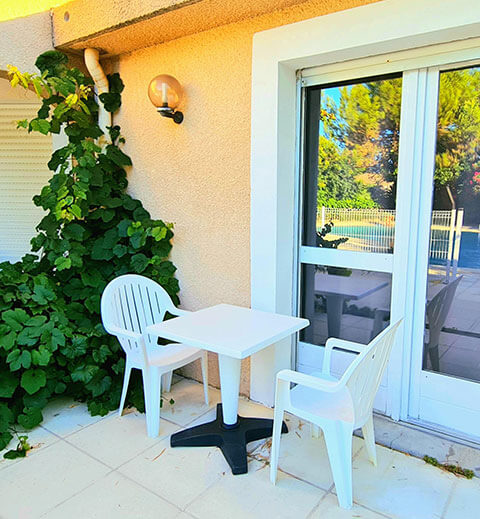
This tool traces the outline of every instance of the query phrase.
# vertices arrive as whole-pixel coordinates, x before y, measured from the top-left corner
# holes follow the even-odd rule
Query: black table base
[[[171,447],[215,446],[220,448],[234,475],[247,473],[247,452],[246,447],[247,443],[272,436],[273,420],[269,419],[244,417],[238,416],[237,424],[229,426],[223,423],[222,404],[217,404],[216,419],[210,422],[173,434],[170,441]],[[282,433],[288,433],[288,428],[283,421],[282,426]]]

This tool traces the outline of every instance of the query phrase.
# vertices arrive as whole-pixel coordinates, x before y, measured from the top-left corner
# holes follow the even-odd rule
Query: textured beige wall
[[[175,234],[172,258],[177,267],[181,288],[181,302],[185,308],[193,310],[223,302],[246,306],[250,305],[250,274],[249,219],[250,187],[249,165],[250,157],[250,110],[252,38],[255,32],[292,22],[371,2],[367,0],[314,0],[293,8],[214,29],[120,56],[115,64],[125,83],[122,108],[115,119],[127,138],[126,151],[132,158],[134,165],[129,174],[131,193],[142,200],[152,215],[175,223]],[[147,97],[147,87],[151,78],[160,73],[167,73],[176,77],[185,87],[184,122],[179,126],[158,115]],[[249,393],[249,368],[244,366],[241,391]],[[210,373],[212,383],[218,385],[216,362],[212,355]]]
[[[8,64],[16,65],[21,71],[36,71],[34,64],[36,57],[42,52],[52,49],[52,43],[50,14],[48,11],[26,17],[0,22],[0,71],[5,71]]]

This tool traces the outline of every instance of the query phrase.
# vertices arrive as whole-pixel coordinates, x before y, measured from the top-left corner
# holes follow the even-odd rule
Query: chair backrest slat
[[[400,320],[394,324],[390,325],[371,341],[352,363],[343,375],[341,380],[346,386],[350,393],[354,408],[355,423],[363,423],[368,418],[372,410],[374,399],[379,387],[389,359],[392,348],[394,343],[397,330],[403,320]]]

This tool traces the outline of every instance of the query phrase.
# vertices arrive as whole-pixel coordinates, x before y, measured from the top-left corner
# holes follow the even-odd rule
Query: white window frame
[[[255,34],[253,42],[252,69],[251,192],[251,302],[252,308],[289,314],[293,312],[295,291],[294,268],[297,255],[295,222],[296,200],[296,178],[299,137],[297,71],[312,67],[340,67],[342,62],[365,58],[375,61],[375,56],[383,56],[411,49],[419,49],[411,59],[418,61],[411,68],[441,63],[442,54],[456,52],[464,59],[475,59],[475,43],[471,39],[480,36],[480,12],[476,7],[476,0],[456,0],[454,6],[450,0],[385,0],[380,2],[280,27]],[[291,367],[293,341],[285,340],[253,356],[251,363],[251,398],[269,405],[273,405],[275,373],[281,369]],[[405,418],[407,403],[399,396],[408,386],[408,373],[402,367],[410,364],[410,350],[405,347],[406,337],[402,347],[398,346],[394,351],[388,374],[388,414],[396,419]],[[400,270],[406,270],[406,264],[394,266]],[[392,64],[400,56],[395,54]],[[412,83],[421,79],[412,77]],[[404,159],[414,160],[413,155]]]

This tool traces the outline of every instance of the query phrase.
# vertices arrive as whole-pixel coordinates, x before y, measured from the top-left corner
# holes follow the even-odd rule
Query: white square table
[[[306,319],[259,311],[226,304],[221,304],[146,327],[146,333],[210,351],[218,354],[222,404],[217,404],[217,416],[214,421],[182,431],[171,436],[171,446],[215,446],[220,447],[234,474],[242,474],[247,472],[246,443],[271,436],[273,421],[269,419],[238,417],[238,403],[241,368],[241,360],[309,325],[309,321]],[[282,432],[288,431],[284,423]]]

